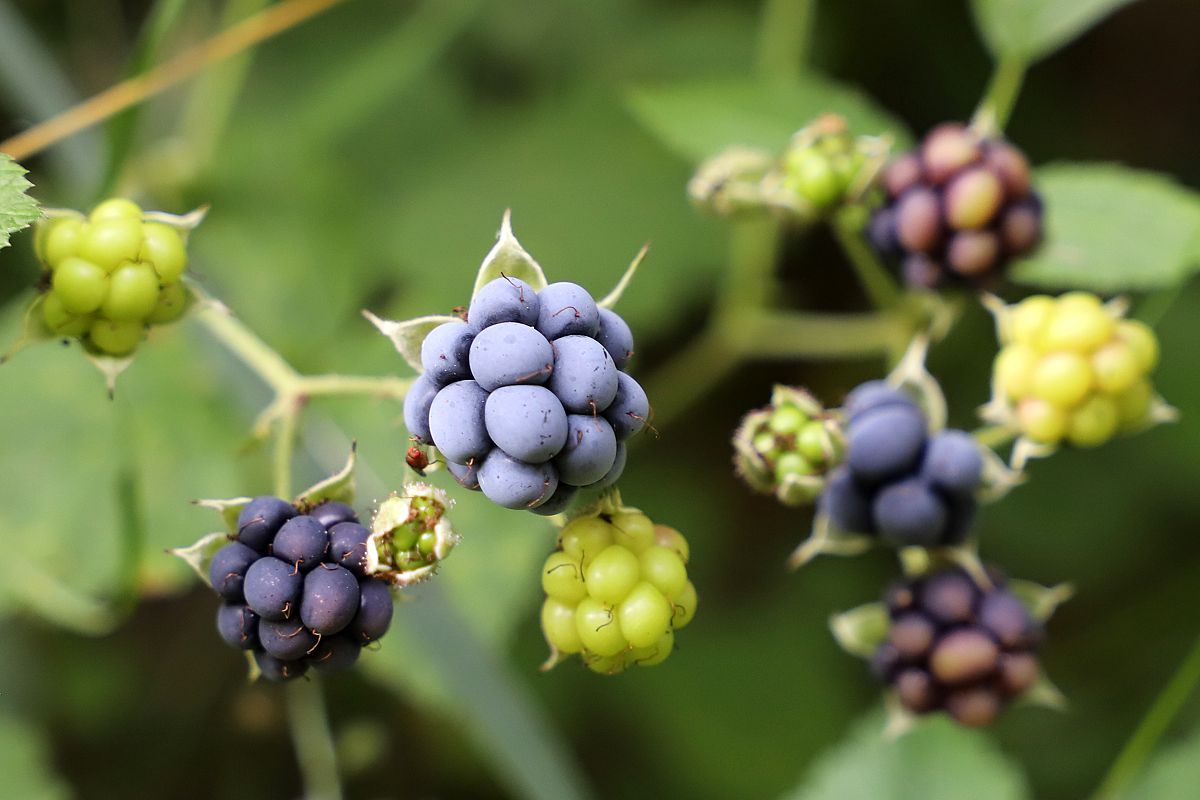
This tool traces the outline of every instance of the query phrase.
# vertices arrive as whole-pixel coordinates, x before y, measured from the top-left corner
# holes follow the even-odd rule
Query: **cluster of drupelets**
[[[931,130],[916,151],[897,158],[886,167],[881,180],[888,201],[874,213],[869,230],[873,244],[885,256],[899,260],[905,281],[914,287],[935,288],[947,283],[985,284],[999,277],[1010,260],[1033,251],[1042,236],[1042,207],[1040,199],[1031,186],[1031,168],[1024,154],[1001,138],[986,138],[959,123],[948,123]]]
[[[563,657],[578,653],[586,666],[597,673],[614,674],[634,665],[651,666],[663,662],[674,649],[675,631],[686,626],[696,613],[697,593],[687,574],[689,547],[685,538],[673,528],[654,524],[644,514],[630,509],[578,517],[562,529],[557,548],[543,564],[542,585],[547,596],[541,610],[541,627],[552,652],[548,667]]]
[[[148,326],[170,323],[180,317],[187,308],[187,290],[181,280],[187,264],[184,236],[177,227],[147,217],[139,206],[128,200],[116,198],[98,204],[87,217],[77,214],[55,217],[39,226],[34,244],[37,256],[47,271],[46,290],[41,299],[41,320],[52,335],[79,338],[95,353],[123,357],[134,351]]]
[[[500,506],[551,515],[565,511],[580,489],[602,489],[615,483],[626,466],[626,440],[644,427],[650,408],[644,390],[624,369],[634,350],[630,327],[613,311],[599,306],[584,288],[569,282],[553,283],[537,291],[520,279],[500,276],[483,286],[472,298],[465,321],[446,322],[427,333],[421,345],[422,374],[409,391],[405,404],[405,424],[417,443],[435,446],[452,474],[463,487],[480,491]]]
[[[294,505],[274,496],[262,496],[252,499],[238,514],[236,537],[215,553],[209,567],[210,582],[223,601],[217,613],[217,632],[232,647],[251,652],[262,675],[273,682],[298,678],[310,668],[331,672],[348,668],[357,661],[362,647],[381,638],[389,629],[393,612],[393,598],[386,580],[368,574],[367,542],[371,535],[348,505],[328,501],[303,513]]]

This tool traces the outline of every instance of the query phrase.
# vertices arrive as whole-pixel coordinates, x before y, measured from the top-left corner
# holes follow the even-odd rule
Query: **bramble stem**
[[[344,0],[284,0],[218,34],[154,68],[117,84],[85,101],[27,130],[0,143],[0,150],[16,160],[22,160],[50,146],[149,98],[195,75],[210,65],[238,54],[338,4]]]
[[[999,135],[1006,126],[1020,91],[1028,64],[1022,59],[1009,56],[1001,59],[996,65],[987,89],[972,119],[971,126],[985,136]]]
[[[276,496],[286,498],[291,496],[291,484],[292,462],[300,411],[299,405],[293,402],[280,416],[276,433],[274,456],[274,479]]]
[[[980,428],[973,432],[972,436],[978,443],[991,449],[995,449],[1011,442],[1017,435],[1017,431],[1002,425],[994,425]]]
[[[765,0],[760,17],[759,41],[757,51],[757,69],[762,76],[774,78],[793,78],[802,68],[807,56],[816,14],[814,0]]]
[[[1176,672],[1157,697],[1121,751],[1093,796],[1093,800],[1115,800],[1123,794],[1137,775],[1180,710],[1200,681],[1200,638],[1198,638]]]
[[[336,754],[319,679],[314,677],[290,681],[285,687],[290,730],[305,791],[304,796],[307,800],[341,800],[342,794],[338,772]]]
[[[275,351],[232,314],[228,308],[216,301],[204,298],[194,314],[195,319],[206,327],[212,335],[278,393],[300,381],[300,375]]]
[[[853,226],[845,215],[840,215],[832,221],[831,228],[841,248],[854,269],[860,283],[874,306],[881,309],[888,309],[896,307],[903,295],[893,277],[874,252],[863,240],[860,231]]]
[[[300,376],[297,386],[298,393],[304,397],[340,395],[356,395],[403,400],[413,381],[412,379],[386,376],[347,376],[335,374]]]

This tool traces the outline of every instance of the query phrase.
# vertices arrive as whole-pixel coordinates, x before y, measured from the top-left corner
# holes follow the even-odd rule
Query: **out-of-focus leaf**
[[[1042,58],[1070,41],[1122,6],[1130,4],[1134,0],[973,0],[972,5],[978,25],[991,51],[998,57],[1011,57],[1031,61]]]
[[[41,216],[41,211],[37,202],[25,192],[33,185],[25,178],[26,170],[8,156],[0,153],[0,248],[7,247],[12,234],[27,227]]]
[[[1179,798],[1194,796],[1200,783],[1200,731],[1195,731],[1185,739],[1160,751],[1150,762],[1145,771],[1129,790],[1122,795],[1123,800],[1175,800]]]
[[[1110,293],[1132,290],[1148,290],[1176,286],[1200,265],[1195,243],[1200,232],[1200,195],[1180,186],[1167,176],[1111,164],[1079,164],[1054,164],[1037,170],[1036,184],[1045,204],[1045,242],[1032,256],[1015,265],[1010,277],[1017,282],[1048,288],[1077,288]]]
[[[786,796],[785,800],[845,800],[849,798],[870,798],[876,800],[1023,800],[1030,797],[1024,776],[1000,751],[985,733],[961,729],[942,716],[924,720],[913,730],[895,741],[883,736],[883,719],[873,713],[859,723],[846,741],[820,758],[800,787]]]
[[[782,152],[792,135],[822,113],[833,112],[844,117],[855,134],[889,134],[902,146],[909,140],[905,125],[859,90],[814,73],[805,73],[794,81],[771,82],[749,79],[727,79],[638,88],[629,93],[628,106],[641,123],[668,147],[684,158],[697,163],[733,145],[763,148],[771,152]]]
[[[54,800],[69,798],[71,794],[66,784],[53,774],[48,746],[40,731],[7,714],[0,713],[0,773],[3,777],[3,788],[5,796],[25,800]]]

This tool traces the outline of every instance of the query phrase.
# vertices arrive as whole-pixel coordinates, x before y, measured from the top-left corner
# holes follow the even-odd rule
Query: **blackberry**
[[[890,622],[887,638],[878,646],[872,659],[872,672],[894,691],[901,704],[916,715],[945,710],[957,723],[970,727],[989,726],[1008,703],[1028,691],[1041,676],[1035,649],[1040,642],[1041,628],[1020,600],[998,580],[990,587],[980,587],[962,570],[955,568],[895,584],[884,594]]]
[[[447,322],[427,334],[422,346],[423,375],[416,382],[405,404],[405,425],[418,444],[435,446],[460,486],[481,491],[499,506],[553,515],[567,510],[579,487],[602,488],[616,482],[625,463],[624,440],[643,429],[651,410],[641,385],[622,370],[633,353],[633,339],[625,322],[615,312],[600,308],[584,287],[560,281],[537,291],[517,278],[499,277],[481,287],[470,304],[466,322]]]
[[[1031,188],[1031,170],[1024,153],[1002,138],[985,138],[960,123],[945,123],[932,130],[916,150],[898,157],[885,168],[881,181],[887,202],[875,212],[867,228],[870,241],[882,255],[898,262],[905,280],[910,286],[931,289],[950,284],[984,285],[996,281],[1010,261],[1031,252],[1041,239],[1042,207],[1039,195]]]

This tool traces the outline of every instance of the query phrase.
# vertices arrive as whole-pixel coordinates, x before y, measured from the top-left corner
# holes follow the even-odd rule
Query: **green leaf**
[[[1159,752],[1151,761],[1145,772],[1122,797],[1126,800],[1172,800],[1176,798],[1193,796],[1200,781],[1200,731],[1195,731],[1185,739]]]
[[[1200,195],[1180,186],[1167,176],[1112,164],[1065,164],[1050,165],[1037,171],[1036,184],[1045,205],[1045,242],[1031,257],[1018,262],[1010,274],[1013,281],[1048,288],[1077,288],[1109,293],[1166,288],[1178,285],[1200,264],[1195,241],[1200,232]]]
[[[41,211],[37,202],[25,192],[33,185],[25,178],[26,170],[8,156],[0,152],[0,248],[8,246],[11,234],[26,228],[41,216]]]
[[[6,713],[0,713],[0,775],[4,775],[4,790],[5,796],[27,800],[56,800],[70,797],[69,788],[52,771],[50,750],[41,732]]]
[[[973,0],[972,5],[978,25],[991,51],[998,57],[1012,57],[1027,61],[1039,60],[1084,32],[1120,7],[1127,5],[1134,0]]]
[[[942,715],[924,720],[911,732],[894,741],[884,738],[882,716],[873,713],[859,723],[846,741],[817,760],[804,783],[787,796],[785,800],[844,800],[848,798],[869,798],[879,800],[1021,800],[1030,797],[1025,779],[1020,770],[1005,757],[986,734],[959,728]]]
[[[635,89],[628,94],[627,105],[642,125],[672,150],[687,160],[698,163],[731,146],[760,147],[772,152],[782,152],[792,135],[822,113],[831,112],[844,116],[854,134],[891,134],[898,145],[908,142],[909,136],[903,124],[859,90],[813,73],[806,73],[792,82],[767,82],[750,79],[711,80]]]

